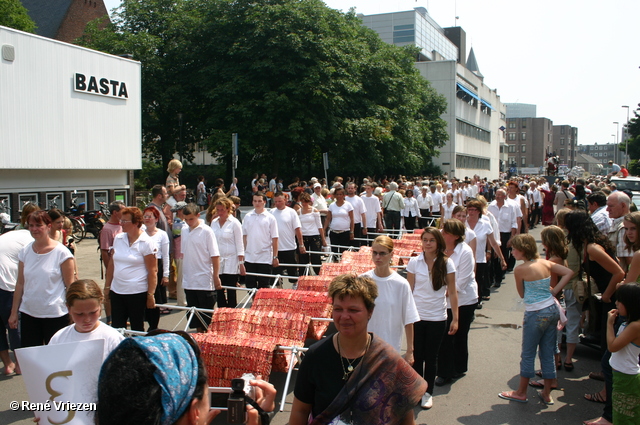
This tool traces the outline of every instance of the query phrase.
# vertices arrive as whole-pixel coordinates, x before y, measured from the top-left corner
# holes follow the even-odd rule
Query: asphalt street
[[[516,291],[512,272],[508,274],[501,288],[492,290],[491,300],[484,303],[484,308],[476,311],[469,338],[470,353],[469,372],[462,378],[451,384],[436,388],[433,408],[429,410],[415,409],[417,424],[441,425],[452,424],[482,425],[489,424],[578,424],[587,419],[595,418],[601,414],[603,405],[587,401],[582,397],[586,393],[598,392],[602,387],[602,383],[588,378],[589,371],[599,371],[599,356],[595,349],[579,344],[575,356],[575,368],[572,372],[558,371],[560,389],[551,392],[556,404],[548,407],[540,402],[533,387],[528,390],[529,401],[525,404],[506,401],[498,398],[498,392],[517,388],[519,377],[520,348],[522,333],[523,304]],[[33,425],[31,412],[15,411],[10,410],[10,402],[28,400],[22,376],[5,376],[0,373],[0,424]],[[78,246],[77,258],[80,278],[92,278],[102,284],[96,241],[92,239],[84,239]],[[272,421],[274,425],[287,424],[293,396],[292,391],[295,380],[294,372],[284,411],[275,413]],[[183,315],[175,312],[161,317],[161,326],[171,330]],[[278,408],[284,386],[285,374],[275,373],[269,378],[278,390]],[[226,422],[223,414],[213,422],[220,425]],[[539,240],[540,226],[531,233]]]

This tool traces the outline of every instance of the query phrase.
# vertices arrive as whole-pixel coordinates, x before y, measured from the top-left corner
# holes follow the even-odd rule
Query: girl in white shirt
[[[169,254],[169,239],[167,233],[163,230],[156,227],[157,223],[160,219],[160,213],[156,207],[147,207],[143,212],[143,220],[145,227],[146,234],[151,237],[155,244],[157,249],[156,253],[157,265],[157,283],[154,298],[156,304],[167,304],[167,287],[169,280],[170,257]],[[161,310],[157,307],[145,311],[145,319],[149,324],[149,331],[159,328],[158,327]],[[163,309],[162,313],[168,313],[170,310]]]
[[[214,205],[217,216],[211,224],[211,228],[213,229],[216,239],[220,256],[220,270],[219,274],[221,283],[224,288],[216,290],[216,296],[218,307],[224,307],[235,308],[237,304],[237,296],[235,288],[240,286],[239,281],[239,276],[247,274],[244,263],[244,248],[242,232],[242,226],[238,220],[232,215],[233,203],[229,198],[221,198],[216,201]]]
[[[414,231],[416,223],[416,218],[421,217],[417,201],[413,195],[414,195],[413,189],[408,189],[405,194],[406,196],[404,199],[404,208],[402,212],[402,216],[404,217],[404,221],[405,227],[407,231]]]
[[[418,257],[412,257],[407,267],[407,279],[412,289],[420,320],[414,324],[414,368],[428,383],[427,391],[421,400],[421,406],[426,409],[432,408],[433,403],[432,396],[434,388],[438,354],[441,343],[447,330],[447,303],[446,296],[448,292],[451,303],[452,319],[447,332],[452,335],[456,333],[458,326],[458,299],[455,281],[455,267],[453,261],[445,255],[445,241],[439,230],[433,227],[428,227],[421,236],[423,252]]]

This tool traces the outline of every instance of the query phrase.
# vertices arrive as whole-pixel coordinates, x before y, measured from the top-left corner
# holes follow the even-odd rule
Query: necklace
[[[359,359],[364,356],[368,350],[371,340],[371,335],[367,334],[367,343],[364,352],[363,356],[350,360],[347,358],[342,356],[341,351],[340,338],[338,333],[336,338],[338,347],[338,352],[340,356],[340,361],[343,371],[343,379],[344,381],[348,380],[349,376],[353,372],[354,368],[353,364]],[[346,369],[342,360],[343,358],[347,361],[348,365]]]

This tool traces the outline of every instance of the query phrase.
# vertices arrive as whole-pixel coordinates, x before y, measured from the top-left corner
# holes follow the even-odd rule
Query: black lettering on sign
[[[85,74],[77,73],[74,76],[74,90],[80,92],[124,99],[128,99],[128,93],[125,82],[121,82],[117,80],[113,80],[106,78],[100,78],[93,76],[86,76]]]

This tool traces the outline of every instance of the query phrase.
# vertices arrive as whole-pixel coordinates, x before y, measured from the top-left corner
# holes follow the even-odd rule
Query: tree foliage
[[[33,20],[29,17],[27,9],[21,4],[20,0],[0,0],[0,25],[27,32],[34,33],[36,28],[36,25]]]
[[[446,108],[445,99],[437,94],[413,66],[416,48],[400,48],[383,43],[376,33],[364,27],[353,11],[345,14],[327,7],[319,0],[264,0],[260,2],[243,0],[125,0],[106,34],[93,27],[84,41],[92,47],[116,53],[132,53],[143,65],[143,122],[145,147],[165,159],[175,145],[177,113],[184,112],[183,143],[202,141],[222,160],[230,159],[231,133],[238,133],[240,140],[240,166],[253,170],[270,170],[284,174],[322,172],[322,152],[329,152],[332,169],[351,174],[398,173],[417,173],[431,166],[431,159],[446,140],[446,123],[439,118]]]
[[[640,115],[637,111],[640,111],[640,104],[637,104],[639,108],[633,111],[634,117],[630,119],[628,124],[625,124],[625,131],[627,135],[627,140],[620,144],[620,150],[624,152],[626,149],[626,144],[628,144],[629,168],[630,173],[636,175],[640,175]]]

